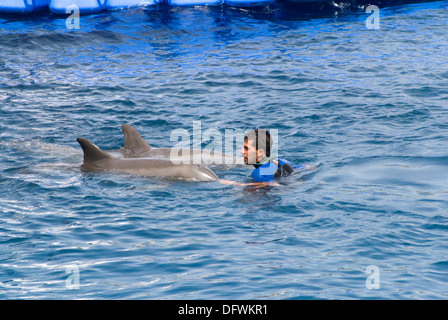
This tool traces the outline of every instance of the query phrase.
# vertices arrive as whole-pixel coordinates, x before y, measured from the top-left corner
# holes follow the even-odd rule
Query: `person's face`
[[[265,154],[263,149],[260,149],[256,150],[254,141],[252,140],[245,140],[243,146],[243,147],[240,152],[243,156],[244,160],[244,163],[248,165],[258,163],[260,159],[263,159],[264,155]]]

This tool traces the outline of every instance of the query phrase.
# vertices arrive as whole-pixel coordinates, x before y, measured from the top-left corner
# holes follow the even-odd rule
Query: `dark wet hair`
[[[273,143],[271,139],[271,136],[268,130],[262,129],[254,129],[249,132],[244,136],[244,140],[245,142],[249,140],[254,141],[256,150],[262,149],[264,150],[267,157],[270,157],[271,148]]]

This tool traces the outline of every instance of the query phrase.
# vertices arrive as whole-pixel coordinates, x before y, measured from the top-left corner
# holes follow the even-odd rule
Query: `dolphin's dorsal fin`
[[[124,136],[125,140],[124,145],[124,149],[126,149],[136,154],[142,154],[142,153],[150,151],[151,147],[141,136],[135,128],[128,124],[124,124],[122,125],[122,129]]]
[[[83,150],[84,154],[84,163],[92,163],[100,160],[113,158],[111,155],[102,150],[89,140],[82,138],[77,138],[77,141],[81,146]]]

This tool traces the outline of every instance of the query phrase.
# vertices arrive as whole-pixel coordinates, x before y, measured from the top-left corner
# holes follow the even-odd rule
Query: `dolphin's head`
[[[206,166],[201,164],[196,164],[192,166],[194,166],[195,174],[195,179],[201,181],[215,181],[219,180],[219,179],[215,173]]]

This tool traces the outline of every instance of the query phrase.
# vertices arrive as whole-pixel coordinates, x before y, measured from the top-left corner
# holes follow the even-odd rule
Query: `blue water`
[[[265,12],[225,8],[137,9],[82,16],[79,30],[67,30],[64,18],[47,14],[31,16],[1,16],[0,27],[0,299],[448,299],[448,39],[447,32],[448,0],[380,8],[380,30],[366,29],[367,14],[358,7],[328,12],[286,12],[280,7]],[[248,129],[258,127],[279,130],[279,155],[296,163],[319,164],[319,169],[283,178],[280,186],[268,188],[236,187],[212,182],[202,183],[177,182],[122,175],[81,172],[82,152],[75,138],[82,136],[108,151],[123,146],[121,123],[132,123],[146,140],[156,147],[173,147],[170,135],[176,129],[192,130],[194,121],[201,121],[202,130]],[[251,167],[212,167],[220,178],[249,183]],[[376,266],[379,273],[366,273],[367,266]]]

